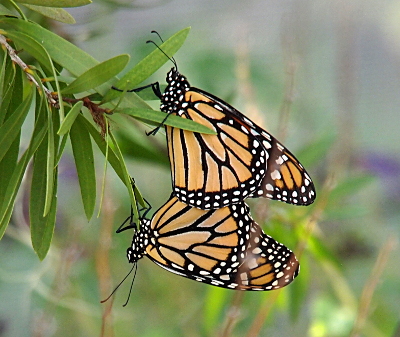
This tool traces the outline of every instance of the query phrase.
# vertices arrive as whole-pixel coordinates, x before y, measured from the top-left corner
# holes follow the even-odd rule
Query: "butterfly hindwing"
[[[144,255],[163,268],[176,274],[201,282],[229,289],[248,290],[270,290],[280,288],[290,283],[298,274],[299,264],[293,252],[264,233],[257,223],[251,218],[248,206],[242,203],[221,208],[217,210],[202,210],[188,206],[173,196],[167,203],[158,210],[151,220],[142,220],[140,231],[135,233],[133,240],[132,247],[128,249],[128,257],[131,262],[135,262]]]

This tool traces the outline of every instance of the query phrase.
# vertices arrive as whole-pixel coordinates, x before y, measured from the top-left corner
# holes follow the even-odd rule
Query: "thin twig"
[[[243,97],[245,106],[244,107],[245,114],[251,118],[256,124],[265,124],[263,117],[256,103],[256,96],[255,98],[256,89],[253,84],[251,80],[251,64],[249,54],[248,36],[248,32],[246,28],[240,27],[242,28],[238,34],[238,41],[236,50],[236,61],[235,72],[238,84],[239,97]]]
[[[349,166],[354,157],[355,146],[355,115],[359,93],[357,80],[360,75],[357,68],[360,57],[358,52],[357,43],[359,24],[358,20],[362,15],[363,6],[360,3],[343,0],[339,0],[336,5],[337,12],[336,31],[337,35],[336,60],[336,68],[337,80],[336,97],[338,109],[336,115],[337,140],[329,164],[340,178],[345,176]]]
[[[286,138],[290,113],[294,99],[295,95],[295,76],[297,69],[297,63],[296,56],[293,50],[293,37],[288,34],[290,33],[285,33],[282,37],[282,47],[284,55],[285,77],[284,95],[279,115],[279,127],[278,136],[281,141]]]
[[[245,101],[245,107],[246,115],[249,115],[252,119],[257,121],[262,124],[261,116],[256,104],[255,103],[254,95],[255,91],[250,79],[250,65],[248,41],[248,33],[246,29],[241,29],[236,50],[236,67],[235,69],[238,82],[238,87],[240,92],[240,96],[244,97]],[[232,300],[227,310],[220,334],[220,337],[226,337],[231,336],[233,329],[240,319],[241,307],[244,297],[244,291],[237,291],[234,295]]]
[[[100,234],[98,248],[95,255],[96,270],[98,279],[100,294],[101,298],[105,298],[110,292],[112,288],[112,280],[110,264],[110,250],[112,241],[112,237],[114,218],[116,207],[112,199],[109,194],[105,194],[105,197],[103,203],[104,216],[101,222]],[[109,337],[114,336],[113,325],[113,318],[112,314],[113,298],[112,300],[103,305],[102,325],[101,330],[101,336],[105,336]]]
[[[394,250],[397,244],[397,237],[389,237],[382,247],[379,253],[376,261],[370,276],[364,287],[360,300],[357,317],[351,333],[350,332],[350,337],[356,337],[360,336],[360,333],[366,322],[370,308],[372,297],[379,282],[382,274],[388,262],[390,253]]]
[[[227,337],[231,336],[233,328],[237,323],[239,321],[241,310],[240,310],[244,295],[244,291],[236,291],[234,294],[233,298],[227,312],[223,326],[223,328],[221,332],[220,337]]]
[[[92,116],[93,120],[100,128],[103,139],[109,131],[109,125],[106,120],[104,113],[109,115],[113,114],[112,110],[105,108],[100,107],[100,105],[91,101],[88,97],[85,97],[77,99],[73,98],[63,97],[63,101],[69,103],[73,104],[79,102],[77,101],[82,101],[84,106],[87,108]],[[53,97],[57,97],[57,95],[53,94]]]
[[[43,85],[37,81],[32,70],[18,55],[17,51],[13,49],[13,47],[8,44],[5,36],[0,34],[0,42],[6,49],[12,61],[20,67],[24,72],[29,80],[36,86],[39,91],[43,90],[47,98],[48,103],[56,108],[60,108],[60,98],[58,94],[53,92],[48,89]],[[84,106],[89,110],[95,123],[100,127],[102,136],[106,135],[106,124],[104,114],[112,114],[112,110],[105,108],[101,108],[99,104],[92,102],[88,97],[84,97],[79,99],[64,97],[62,97],[62,101],[68,103],[75,103],[82,100]]]
[[[18,56],[16,51],[7,43],[6,37],[0,34],[0,42],[6,49],[12,61],[16,64],[23,70],[27,77],[29,81],[30,81],[36,86],[39,91],[43,90],[46,96],[49,103],[54,107],[58,107],[58,100],[55,99],[53,93],[45,87],[39,83],[37,81],[34,76],[31,68]]]
[[[326,207],[329,194],[332,189],[332,181],[331,177],[328,177],[325,182],[320,192],[319,197],[315,205],[312,214],[307,218],[303,234],[301,239],[297,245],[296,249],[294,250],[298,259],[300,260],[310,238],[314,233]],[[274,305],[277,300],[282,289],[278,289],[273,291],[265,300],[261,305],[259,311],[245,337],[252,337],[259,336],[260,332]]]
[[[246,337],[255,337],[260,335],[260,332],[270,312],[274,306],[282,290],[283,289],[278,289],[270,293],[270,295],[261,305],[261,307],[251,326],[246,335]]]

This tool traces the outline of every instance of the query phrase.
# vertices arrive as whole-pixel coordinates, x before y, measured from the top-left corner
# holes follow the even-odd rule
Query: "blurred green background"
[[[316,1],[308,0],[286,1],[213,1],[209,0],[127,1],[95,0],[93,5],[68,10],[79,22],[72,26],[56,24],[53,29],[101,61],[122,53],[130,53],[132,67],[155,47],[144,42],[155,38],[149,31],[156,30],[165,38],[188,25],[192,27],[189,37],[175,57],[181,72],[187,76],[191,84],[226,100],[281,140],[304,164],[316,184],[318,201],[309,207],[296,207],[265,200],[249,200],[253,216],[266,232],[295,251],[300,258],[301,272],[293,284],[279,292],[235,292],[205,285],[168,273],[145,258],[140,261],[130,300],[126,307],[122,307],[127,298],[132,277],[128,278],[108,302],[100,304],[131,269],[125,257],[133,232],[114,233],[129,214],[129,197],[121,181],[108,169],[104,201],[100,216],[87,223],[83,209],[72,155],[65,154],[60,165],[60,179],[58,187],[59,208],[54,240],[48,256],[41,263],[32,250],[26,220],[26,192],[21,193],[11,223],[0,245],[0,336],[308,336],[312,337],[333,336],[400,336],[399,202],[400,196],[400,3],[394,0]],[[156,211],[172,193],[164,132],[150,138],[144,134],[151,129],[138,122],[112,116],[112,129],[118,136],[131,173],[144,196]],[[168,64],[151,78],[164,84],[166,73],[172,65]],[[104,162],[100,154],[96,158],[100,188]]]

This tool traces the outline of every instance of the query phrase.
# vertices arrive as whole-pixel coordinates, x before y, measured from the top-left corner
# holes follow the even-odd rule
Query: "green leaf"
[[[50,7],[77,7],[87,5],[93,2],[90,0],[16,0],[17,3],[29,4],[34,5]]]
[[[17,42],[20,46],[38,60],[38,61],[43,67],[47,72],[51,73],[55,80],[56,91],[59,92],[60,90],[59,84],[57,78],[57,72],[53,65],[52,61],[50,56],[40,43],[34,39],[30,36],[24,33],[13,31],[7,32],[8,37],[12,39]],[[63,105],[60,105],[59,113],[62,117],[64,114],[64,109]],[[40,81],[40,79],[35,72],[34,75],[38,82],[43,86]],[[61,94],[58,99],[62,100]]]
[[[298,318],[303,308],[305,302],[305,298],[310,295],[307,290],[310,283],[310,271],[309,260],[307,255],[303,254],[300,258],[300,267],[301,265],[300,273],[293,282],[285,290],[289,292],[288,301],[289,299],[289,310],[292,321],[296,321]]]
[[[159,97],[155,95],[155,94],[152,88],[150,87],[144,89],[134,93],[142,99],[142,100],[146,101],[159,100]],[[159,85],[161,93],[162,92],[164,92],[167,86],[168,85]]]
[[[341,269],[341,263],[338,259],[324,242],[315,236],[310,236],[309,238],[308,245],[308,249],[313,255],[316,260],[321,262],[322,261],[329,261],[329,263],[334,264],[336,268]]]
[[[122,169],[123,165],[120,161],[115,152],[100,135],[98,131],[90,122],[81,115],[78,115],[77,119],[80,119],[81,122],[86,128],[89,132],[92,138],[95,142],[105,157],[107,150],[108,145],[108,155],[107,159],[110,164],[118,176],[124,184],[126,183],[125,176]],[[147,206],[144,200],[137,187],[134,190],[136,199],[143,208]],[[131,183],[129,180],[129,185],[126,187],[131,188]]]
[[[37,24],[30,22],[4,17],[0,17],[0,21],[14,28],[18,31],[27,35],[28,35],[34,39],[44,47],[51,57],[53,61],[57,63],[77,77],[90,68],[98,64],[99,62],[91,56],[83,51],[79,48],[57,35],[51,32]]]
[[[72,94],[79,93],[95,88],[100,85],[106,82],[119,73],[123,70],[129,61],[129,55],[125,54],[120,55],[105,61],[93,67],[85,72],[77,78],[65,88],[62,91],[63,94]]]
[[[22,81],[15,81],[19,78],[16,77],[16,69],[13,65],[11,60],[8,58],[6,52],[3,60],[3,64],[0,75],[0,125],[2,125],[4,121],[7,117],[9,113],[9,106],[13,96],[18,95],[19,101],[20,103],[23,91]],[[13,112],[16,108],[13,107]]]
[[[42,15],[57,21],[62,22],[68,24],[75,24],[76,22],[74,18],[65,10],[61,8],[57,8],[47,7],[32,5],[24,4],[26,7],[32,10],[41,14]]]
[[[169,115],[165,121],[166,114],[162,112],[148,109],[130,108],[124,108],[114,112],[117,113],[121,113],[129,115],[147,123],[159,126],[162,122],[165,126],[166,125],[190,131],[195,132],[206,134],[211,134],[215,135],[217,133],[215,131],[203,125],[188,119],[173,115]]]
[[[135,128],[129,128],[128,130],[124,130],[120,129],[118,133],[118,139],[119,145],[124,157],[129,156],[137,160],[149,162],[158,164],[169,168],[170,166],[167,154],[162,152],[159,148],[154,146],[149,137],[145,137],[141,134],[137,132],[129,132],[129,130]]]
[[[15,68],[10,60],[7,60],[7,65],[5,71],[4,78],[2,75],[5,84],[2,90],[6,90],[6,94],[2,96],[2,102],[0,98],[0,125],[15,112],[22,100],[23,94],[23,82],[20,68]],[[0,208],[4,201],[4,199],[9,182],[17,164],[19,152],[19,148],[21,135],[21,131],[19,131],[14,140],[0,162]]]
[[[296,151],[296,157],[299,158],[303,166],[307,168],[317,165],[321,162],[321,158],[325,158],[330,149],[333,145],[336,137],[332,132],[326,132],[317,139],[311,143],[306,146],[302,149]]]
[[[341,180],[337,186],[333,189],[329,195],[329,203],[333,203],[338,200],[343,200],[347,197],[355,194],[365,187],[373,182],[376,178],[371,175],[357,175],[359,176],[350,177]]]
[[[46,222],[39,233],[35,233],[36,238],[35,239],[31,231],[31,238],[34,249],[40,260],[42,260],[45,258],[50,247],[54,231],[56,219],[57,203],[57,196],[55,192],[51,204],[51,208],[49,212],[46,217]],[[55,182],[55,188],[57,187],[56,185],[57,179]]]
[[[88,131],[79,118],[77,118],[72,126],[70,130],[70,137],[80,186],[82,199],[87,219],[90,220],[94,212],[96,197],[96,180],[95,175],[93,151],[90,136]]]
[[[14,141],[21,129],[23,123],[26,117],[32,102],[33,95],[33,91],[31,89],[29,95],[25,99],[18,107],[14,113],[8,118],[0,128],[0,162],[6,153]]]
[[[0,15],[16,16],[15,15],[15,13],[14,13],[7,8],[3,6],[5,5],[0,4]]]
[[[54,73],[54,69],[49,55],[43,46],[30,36],[24,33],[18,31],[14,31],[10,30],[3,33],[17,44],[19,48],[23,49],[35,58],[45,69],[51,73]]]
[[[205,289],[206,293],[206,298],[204,307],[203,311],[204,321],[203,319],[204,324],[203,325],[207,335],[211,336],[216,330],[216,328],[221,320],[222,314],[226,307],[226,303],[228,299],[229,294],[223,289],[216,287],[209,287]]]
[[[120,81],[115,84],[117,88],[122,90],[135,88],[139,84],[145,80],[169,60],[165,55],[166,54],[171,58],[181,47],[189,34],[190,26],[176,33],[148,55],[122,77]],[[103,102],[107,102],[121,95],[121,92],[110,89],[103,99]]]
[[[46,187],[45,204],[43,216],[47,215],[51,208],[51,203],[53,199],[53,195],[55,167],[55,141],[54,134],[53,119],[52,112],[48,104],[42,104],[46,109],[48,114],[47,119],[48,126],[47,141],[47,148],[46,179]]]
[[[69,132],[69,131],[80,111],[83,105],[83,101],[79,101],[73,106],[66,116],[59,129],[57,133],[59,135],[63,135]]]
[[[56,160],[55,165],[58,166],[59,161],[60,161],[65,148],[66,143],[68,138],[68,134],[64,134],[61,141],[58,151]]]
[[[116,140],[112,133],[109,134],[115,148],[115,152],[117,157],[118,157],[121,167],[124,179],[123,180],[128,189],[129,194],[133,213],[136,219],[139,219],[139,213],[137,208],[137,204],[134,191],[133,190],[131,183],[131,177],[128,171],[123,157]]]
[[[23,177],[27,166],[31,157],[37,149],[40,144],[45,136],[47,131],[47,125],[42,126],[39,130],[39,124],[36,124],[30,144],[28,148],[24,153],[20,159],[13,172],[8,184],[4,198],[4,202],[0,207],[0,240],[3,236],[12,214],[16,196]]]
[[[26,34],[30,36],[43,46],[51,57],[53,61],[70,72],[72,75],[78,76],[99,63],[97,60],[74,45],[64,39],[36,24],[29,22],[0,16],[0,22],[14,28],[18,31]],[[124,99],[130,107],[150,108],[147,104],[136,95],[133,93],[129,95],[125,95]],[[110,81],[103,84],[95,89],[102,96],[111,88],[115,81]]]
[[[31,238],[33,247],[38,256],[42,260],[45,256],[50,246],[51,241],[54,229],[56,209],[56,187],[54,190],[52,197],[51,208],[45,217],[44,214],[46,205],[47,191],[46,187],[47,181],[47,174],[46,170],[47,162],[47,141],[44,141],[39,147],[35,154],[34,159],[30,197],[29,214],[31,233]],[[56,174],[54,179],[57,179]]]
[[[98,147],[105,156],[106,154],[106,149],[108,145],[106,141],[102,138],[97,129],[85,118],[81,115],[76,116],[80,121],[86,128],[95,142]],[[121,180],[125,183],[124,176],[119,160],[114,151],[110,146],[108,152],[108,161],[111,165],[114,170]]]
[[[21,135],[20,131],[17,136],[0,162],[0,208],[4,201],[4,197],[7,189],[8,184],[15,169],[17,162]]]

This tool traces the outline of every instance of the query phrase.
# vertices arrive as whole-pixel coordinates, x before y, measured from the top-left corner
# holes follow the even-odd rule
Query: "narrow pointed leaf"
[[[35,23],[3,17],[0,17],[0,22],[1,22],[15,28],[18,31],[30,36],[42,45],[46,50],[54,61],[69,71],[72,75],[78,76],[90,68],[100,63],[94,58],[76,46],[66,40]]]
[[[118,142],[121,150],[125,158],[130,157],[134,159],[139,161],[157,164],[168,168],[170,167],[170,163],[167,155],[156,146],[155,147],[151,139],[148,137],[144,137],[143,134],[135,132],[133,133],[128,130],[122,129],[118,131]]]
[[[36,125],[30,144],[28,148],[22,156],[18,162],[8,184],[5,195],[3,204],[1,205],[0,212],[0,239],[1,239],[10,220],[12,214],[16,196],[23,177],[27,166],[30,159],[41,143],[46,134],[47,130],[47,124],[39,128],[39,125]]]
[[[78,115],[77,119],[79,119],[81,123],[85,126],[88,131],[98,147],[105,156],[106,154],[106,148],[108,145],[106,141],[101,136],[96,128],[86,119],[82,115]],[[110,146],[108,152],[108,161],[111,165],[114,170],[121,180],[124,181],[124,177],[119,160],[114,151]]]
[[[44,6],[31,5],[25,4],[26,7],[32,10],[41,14],[42,15],[57,21],[62,22],[68,24],[75,24],[76,22],[74,18],[65,10],[61,8],[44,7]]]
[[[69,132],[69,131],[80,111],[83,105],[83,101],[79,101],[73,106],[66,116],[59,129],[57,133],[59,135],[63,135]]]
[[[0,173],[1,171],[0,178],[0,210],[3,203],[8,184],[15,169],[17,163],[21,132],[19,132],[17,136],[0,162]]]
[[[165,120],[166,114],[162,112],[148,109],[129,108],[125,108],[114,112],[126,114],[141,120],[147,123],[150,123],[157,126],[163,122],[163,124],[178,128],[187,130],[189,131],[207,134],[216,134],[216,132],[208,127],[188,119],[179,116],[171,115]]]
[[[8,57],[5,52],[2,67],[0,71],[0,127],[8,114],[8,108],[11,101],[13,95],[16,95],[16,93],[19,93],[19,97],[23,91],[22,87],[22,83],[16,83],[16,69],[13,65],[11,60]]]
[[[7,8],[3,6],[5,5],[0,4],[0,15],[16,16],[15,15],[15,13],[14,13]]]
[[[97,87],[102,84],[106,82],[121,72],[125,67],[129,61],[130,56],[126,54],[122,54],[110,59],[103,62],[91,68],[82,74],[66,87],[62,91],[63,94],[72,94],[84,92]]]
[[[16,2],[20,3],[36,5],[42,6],[53,7],[77,7],[87,5],[93,2],[90,0],[17,0]]]
[[[76,119],[70,130],[70,137],[80,186],[82,199],[86,216],[89,221],[92,216],[95,208],[96,192],[96,183],[93,152],[91,141],[89,133],[85,126],[82,124],[80,119]]]
[[[78,115],[77,119],[84,125],[89,132],[92,138],[105,157],[107,151],[106,148],[108,145],[106,141],[101,137],[97,129],[86,119],[82,115]],[[123,166],[120,162],[114,150],[110,146],[108,149],[108,155],[107,159],[110,164],[118,176],[125,185],[126,182],[122,167]],[[142,207],[146,207],[146,203],[145,203],[143,198],[138,189],[139,188],[135,188],[134,191],[137,200]],[[129,182],[128,189],[132,184]]]
[[[178,32],[159,46],[161,47],[155,49],[135,66],[126,74],[122,77],[120,81],[115,84],[116,87],[122,90],[129,89],[133,89],[155,72],[169,60],[165,55],[166,54],[171,58],[181,47],[189,34],[190,26]],[[104,97],[103,102],[107,102],[121,95],[121,92],[110,89]]]
[[[3,17],[0,16],[0,23],[12,27],[18,31],[26,34],[30,36],[43,46],[51,57],[53,61],[70,72],[72,75],[78,76],[99,63],[97,60],[76,46],[57,35],[38,25],[30,22]],[[124,99],[130,107],[146,108],[150,108],[143,100],[133,93],[130,95],[126,95]],[[112,86],[115,82],[115,80],[103,84],[94,90],[103,96]]]
[[[33,94],[32,89],[29,94],[16,110],[4,123],[0,128],[0,162],[3,157],[8,150],[21,129],[23,123],[26,117],[32,102]]]
[[[159,100],[159,97],[157,96],[156,95],[151,87],[149,87],[137,92],[135,92],[135,94],[145,101]],[[162,84],[159,85],[161,93],[162,92],[164,92],[167,86],[168,85]]]
[[[32,241],[33,247],[40,260],[42,260],[45,258],[50,247],[54,231],[56,219],[57,203],[57,194],[53,194],[53,199],[51,204],[51,208],[45,219],[46,221],[41,229],[41,233],[36,233],[36,237],[41,240],[35,240],[35,244],[32,236]]]
[[[68,138],[68,134],[64,134],[60,143],[55,164],[57,166],[59,162],[60,161],[65,148],[66,143]]]
[[[130,197],[131,205],[135,218],[139,219],[139,215],[135,195],[133,189],[131,185],[131,177],[128,171],[123,157],[117,142],[112,133],[110,133],[110,137],[112,141],[115,148],[115,152],[118,158],[121,165],[122,170],[124,178],[123,180],[128,188],[128,192]]]
[[[51,110],[48,104],[44,104],[47,110],[48,114],[47,123],[48,123],[47,144],[46,180],[46,187],[45,204],[43,216],[46,216],[50,210],[51,206],[51,203],[53,199],[54,178],[55,172],[55,141],[54,134],[53,119]]]
[[[20,69],[12,66],[11,61],[8,62],[3,79],[7,83],[3,88],[6,92],[6,94],[2,96],[3,101],[0,101],[0,125],[14,113],[22,100],[23,94],[23,83]],[[4,201],[5,194],[10,180],[18,161],[19,149],[21,135],[21,131],[19,130],[14,140],[0,161],[0,210]],[[10,87],[6,89],[9,85]]]
[[[31,237],[33,248],[41,260],[44,258],[50,246],[55,222],[56,198],[56,188],[54,191],[52,197],[51,209],[46,216],[43,216],[46,204],[46,192],[47,175],[46,171],[47,159],[47,138],[39,147],[35,154],[34,159],[32,178],[30,198],[29,215],[31,231]]]
[[[27,34],[22,32],[14,31],[8,31],[7,36],[12,39],[17,43],[18,43],[19,47],[25,50],[38,60],[37,61],[41,64],[45,71],[49,72],[54,77],[55,89],[58,93],[60,91],[60,87],[57,78],[58,73],[53,65],[52,61],[49,54],[43,46],[36,40]],[[64,116],[64,109],[63,105],[60,105],[59,112],[60,116]],[[35,72],[34,74],[36,80],[43,86],[40,81],[41,80]],[[61,94],[58,99],[62,100]]]
[[[22,32],[9,30],[11,31],[7,31],[5,35],[12,40],[17,44],[19,48],[23,49],[35,58],[48,72],[53,73],[53,76],[55,76],[54,69],[49,55],[43,46],[30,36]]]

